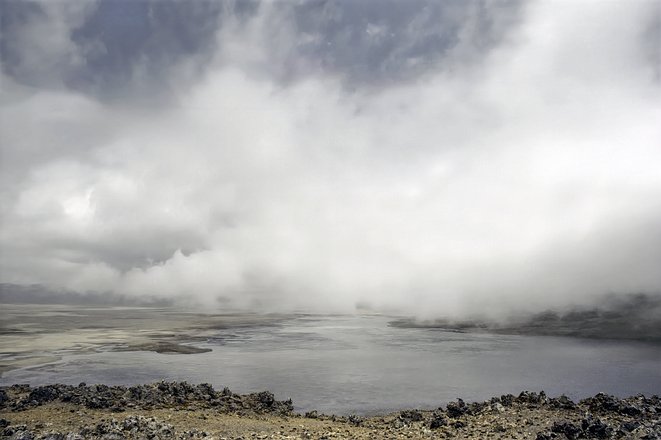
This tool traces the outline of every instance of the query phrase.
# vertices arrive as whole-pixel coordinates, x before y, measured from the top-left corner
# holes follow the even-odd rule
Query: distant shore
[[[533,439],[537,440],[591,438],[661,439],[661,398],[640,395],[622,399],[602,393],[575,403],[565,396],[549,397],[543,392],[523,392],[515,396],[510,394],[492,398],[486,401],[467,403],[459,399],[434,410],[409,409],[387,414],[367,417],[323,415],[313,411],[302,414],[296,413],[291,400],[279,401],[268,391],[239,396],[228,389],[216,390],[209,384],[193,385],[183,382],[160,382],[132,387],[81,384],[76,386],[58,384],[35,387],[16,385],[0,388],[0,436],[9,439],[58,440],[97,439],[252,439],[400,439],[484,438]]]

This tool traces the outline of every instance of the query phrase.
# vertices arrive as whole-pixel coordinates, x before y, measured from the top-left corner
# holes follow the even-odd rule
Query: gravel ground
[[[32,388],[23,384],[0,388],[0,434],[7,439],[75,440],[80,439],[288,439],[534,439],[661,439],[661,398],[636,396],[624,399],[602,394],[575,403],[564,396],[550,398],[543,393],[522,392],[517,396],[505,395],[482,402],[465,403],[460,399],[436,410],[407,410],[381,416],[365,417],[352,416],[342,417],[314,413],[296,414],[291,401],[276,401],[270,392],[238,395],[227,389],[217,391],[207,384],[193,385],[183,382],[160,382],[154,384],[126,387],[82,384],[78,386],[54,385]]]

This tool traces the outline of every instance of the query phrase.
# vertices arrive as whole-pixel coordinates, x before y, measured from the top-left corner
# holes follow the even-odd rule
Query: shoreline
[[[131,386],[81,385],[76,386],[56,384],[34,387],[23,385],[0,387],[0,436],[9,439],[58,440],[97,439],[210,439],[267,438],[271,439],[392,438],[423,438],[427,439],[460,438],[556,439],[599,438],[661,439],[661,399],[657,396],[634,396],[622,399],[601,393],[575,403],[565,396],[549,397],[543,391],[538,393],[525,391],[516,396],[509,394],[478,402],[467,403],[460,399],[433,410],[406,409],[392,413],[362,417],[326,415],[311,411],[304,414],[295,412],[292,400],[279,401],[268,391],[242,395],[233,393],[227,388],[216,390],[209,384],[192,385],[185,382],[159,382],[151,384]]]

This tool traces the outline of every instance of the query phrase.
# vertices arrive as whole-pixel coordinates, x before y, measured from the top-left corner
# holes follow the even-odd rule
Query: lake
[[[161,326],[169,321],[160,310],[134,308],[84,309],[61,308],[38,319],[23,309],[23,320],[15,319],[16,314],[4,313],[1,361],[15,363],[2,374],[0,384],[27,383],[34,385],[53,383],[78,383],[133,384],[164,380],[184,380],[194,383],[209,382],[217,388],[227,387],[239,393],[270,390],[280,399],[293,398],[296,410],[341,414],[370,414],[412,407],[435,408],[459,397],[465,400],[482,400],[501,394],[543,390],[552,396],[565,394],[576,400],[602,391],[622,397],[639,393],[661,395],[661,345],[648,343],[480,333],[461,333],[439,329],[390,327],[388,323],[396,317],[375,315],[326,316],[310,315],[277,316],[250,324],[249,320],[233,325],[199,326],[179,340],[211,351],[198,354],[162,354],[149,351],[115,351],[123,336],[141,334],[158,316]],[[47,338],[59,333],[65,342],[49,346]],[[161,327],[160,333],[148,332],[145,337],[172,337]],[[191,313],[186,319],[193,323],[206,317]],[[21,367],[20,358],[34,359]],[[180,325],[174,333],[185,333]],[[120,329],[124,320],[131,323]],[[173,327],[181,324],[173,318]],[[56,323],[50,331],[47,323]]]

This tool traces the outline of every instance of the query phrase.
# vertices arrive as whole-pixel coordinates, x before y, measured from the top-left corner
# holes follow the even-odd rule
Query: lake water
[[[315,409],[327,413],[346,414],[350,413],[367,414],[413,407],[434,408],[460,397],[466,400],[482,400],[501,394],[544,390],[550,395],[566,394],[576,400],[602,391],[624,397],[633,394],[661,394],[661,345],[632,342],[602,341],[567,338],[449,332],[440,329],[396,328],[387,325],[392,318],[381,316],[292,316],[275,325],[232,328],[215,330],[195,346],[209,348],[212,352],[190,355],[107,351],[102,348],[81,355],[75,349],[59,353],[60,361],[8,371],[0,379],[0,384],[27,383],[35,385],[56,382],[74,384],[80,383],[133,384],[164,380],[184,380],[194,383],[208,382],[219,388],[226,386],[236,392],[273,391],[278,399],[292,398],[298,411]]]

